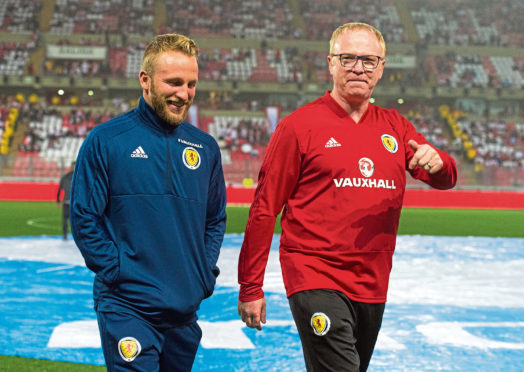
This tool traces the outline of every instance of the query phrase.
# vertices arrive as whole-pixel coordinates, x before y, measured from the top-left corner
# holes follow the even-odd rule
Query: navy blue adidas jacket
[[[89,268],[96,274],[94,286],[95,307],[97,311],[129,312],[174,324],[194,320],[201,301],[212,294],[219,270],[216,265],[225,230],[226,216],[225,212],[226,196],[220,153],[217,143],[212,137],[186,122],[174,127],[164,122],[141,97],[138,107],[93,129],[84,141],[77,158],[71,194],[70,220],[73,236]]]

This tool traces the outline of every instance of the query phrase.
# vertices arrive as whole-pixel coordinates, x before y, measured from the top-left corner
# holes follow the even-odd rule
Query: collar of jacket
[[[141,95],[138,105],[136,109],[141,117],[144,119],[144,123],[149,126],[163,133],[170,133],[177,129],[182,124],[175,126],[169,124],[162,119],[156,112],[145,100]]]

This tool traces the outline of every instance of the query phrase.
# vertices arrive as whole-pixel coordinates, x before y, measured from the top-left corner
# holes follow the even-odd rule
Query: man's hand
[[[248,327],[253,328],[260,330],[262,329],[261,323],[266,323],[266,302],[264,296],[263,298],[253,301],[244,302],[239,300],[238,303],[238,313],[243,321]]]
[[[425,144],[419,145],[416,141],[412,139],[408,141],[408,145],[411,147],[414,152],[414,155],[409,164],[409,169],[413,169],[417,166],[425,170],[430,174],[434,174],[441,170],[443,166],[443,162],[437,151],[429,145]]]

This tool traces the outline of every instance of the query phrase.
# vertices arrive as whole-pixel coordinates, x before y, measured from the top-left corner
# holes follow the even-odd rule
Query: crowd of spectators
[[[466,117],[462,117],[458,122],[463,132],[467,134],[473,145],[476,151],[475,162],[481,164],[485,167],[492,167],[517,168],[524,169],[524,121],[521,123],[511,123],[501,119],[497,120],[471,120]]]
[[[327,42],[335,27],[350,20],[370,23],[381,30],[387,43],[403,43],[408,40],[407,29],[400,21],[398,4],[393,0],[373,0],[366,2],[346,0],[297,1],[298,9],[292,8],[289,1],[271,0],[263,2],[235,0],[228,1],[204,0],[166,2],[165,22],[159,30],[153,27],[164,19],[153,19],[159,8],[155,0],[56,0],[50,26],[50,33],[65,35],[55,44],[106,47],[105,60],[67,59],[45,56],[39,71],[44,75],[90,78],[96,77],[137,78],[145,43],[127,41],[130,35],[151,36],[158,32],[180,32],[195,37],[232,39],[231,48],[202,48],[199,56],[200,80],[204,81],[296,83],[299,88],[304,83],[331,83],[331,78],[327,66],[327,51],[304,51],[296,47],[275,47],[272,40],[306,40]],[[421,40],[420,45],[438,44],[459,46],[468,45],[514,47],[522,48],[524,44],[524,3],[520,0],[406,0],[406,5]],[[472,88],[519,89],[524,88],[524,57],[463,55],[456,50],[440,56],[416,53],[417,62],[415,68],[387,68],[380,85],[411,86],[426,86],[435,82],[437,86]],[[63,137],[83,138],[92,127],[131,107],[124,100],[116,98],[113,108],[101,112],[88,97],[59,97],[60,103],[41,102],[37,105],[26,102],[7,102],[4,94],[0,99],[0,119],[9,105],[20,104],[21,119],[30,114],[30,122],[42,123],[50,118],[61,125],[47,132],[40,124],[28,128],[19,150],[27,152],[38,152],[45,146],[60,146]],[[40,16],[44,3],[40,0],[0,0],[0,32],[30,34],[28,43],[0,42],[0,75],[33,75],[35,71],[29,56],[34,49],[47,46],[40,37]],[[484,167],[523,168],[524,125],[491,119],[475,120],[465,117],[460,120],[461,129],[471,140],[476,153],[473,162]],[[299,94],[276,97],[268,94],[244,93],[233,91],[200,91],[194,103],[206,109],[260,112],[267,106],[279,105],[282,111],[290,112],[303,104]],[[216,136],[228,151],[239,152],[244,144],[251,144],[256,151],[266,145],[270,135],[265,122],[248,118],[232,118],[227,122],[221,121]],[[459,156],[463,145],[460,138],[451,139],[434,110],[421,104],[406,114],[420,131],[435,145]],[[259,40],[248,48],[236,48],[233,39]],[[79,41],[71,42],[67,34],[90,34]],[[63,104],[75,107],[65,113],[52,107]]]
[[[109,75],[110,70],[108,64],[103,61],[75,60],[57,60],[47,59],[44,64],[44,69],[43,73],[46,75],[50,75],[74,77],[100,77]]]
[[[234,48],[228,49],[224,48],[204,49],[200,50],[199,62],[200,80],[229,81],[249,81],[272,82],[282,82],[286,83],[295,82],[302,82],[303,78],[301,58],[297,47],[288,47],[281,49],[270,49],[262,43],[261,49],[245,48],[246,49]]]
[[[19,76],[25,73],[28,66],[30,46],[24,43],[10,42],[8,43],[0,43],[0,75],[4,75]]]
[[[31,171],[42,176],[52,176],[60,173],[59,168],[65,164],[74,157],[79,145],[93,127],[110,119],[131,108],[132,103],[122,98],[113,98],[112,106],[105,110],[80,106],[65,110],[53,105],[43,98],[37,102],[31,103],[25,101],[19,102],[5,95],[0,98],[0,117],[5,116],[7,107],[13,106],[14,101],[24,117],[21,122],[26,124],[23,139],[19,145],[19,154],[39,157],[31,163]],[[205,129],[210,130],[230,159],[237,161],[248,159],[254,161],[260,161],[270,138],[271,132],[266,119],[259,117],[214,117]],[[250,168],[253,174],[259,171],[251,163]],[[27,162],[19,162],[22,168],[27,167]],[[26,171],[18,170],[16,174],[26,174]]]
[[[20,123],[24,121],[29,113],[29,103],[22,99],[20,95],[12,96],[4,93],[0,93],[0,138],[2,142],[7,141],[7,148],[5,148],[5,144],[3,142],[0,158],[0,165],[5,163],[3,154],[4,155],[9,152],[9,148],[12,146],[14,134],[20,126]]]
[[[300,29],[293,26],[291,9],[288,1],[273,0],[257,1],[231,0],[227,1],[213,0],[197,0],[189,2],[182,0],[177,0],[165,4],[168,8],[173,10],[167,12],[166,30],[173,30],[194,36],[228,38],[271,39],[282,39],[299,38],[303,35]]]
[[[160,24],[160,29],[154,29],[155,0],[57,0],[50,23],[51,34],[103,34],[107,32],[127,34],[152,35],[157,32],[176,31],[193,36],[204,37],[263,39],[303,39],[319,41],[327,41],[333,29],[348,20],[361,21],[377,26],[383,33],[387,42],[405,42],[407,38],[406,31],[400,20],[396,3],[392,0],[375,0],[364,2],[357,0],[340,0],[298,1],[299,9],[294,12],[289,1],[269,0],[263,2],[236,0],[223,1],[217,0],[197,0],[189,2],[181,0],[165,2],[165,23]],[[408,0],[407,5],[420,37],[427,42],[440,44],[463,45],[521,46],[524,38],[521,26],[524,20],[524,6],[521,0]],[[42,0],[0,0],[0,31],[27,33],[38,31]]]
[[[331,81],[326,58],[327,52],[308,51],[300,52],[297,47],[269,48],[262,43],[260,48],[204,48],[200,50],[199,64],[201,80],[297,83],[306,82],[327,83]],[[386,83],[398,84],[402,86],[425,86],[434,74],[437,86],[493,88],[520,89],[524,86],[524,58],[464,56],[449,51],[446,55],[432,55],[428,57],[426,64],[418,64],[413,68],[387,68],[383,80]],[[145,44],[141,43],[134,43],[125,47],[108,49],[107,58],[103,60],[92,60],[80,59],[72,60],[45,58],[42,70],[46,75],[82,77],[120,77],[135,78],[138,74]],[[9,62],[11,74],[23,74],[27,61],[27,52],[21,52],[14,43],[10,53],[8,46],[0,57]],[[7,69],[7,63],[0,60],[0,69]]]
[[[307,26],[305,32],[304,38],[310,40],[328,41],[334,29],[340,25],[345,23],[349,20],[357,22],[364,22],[372,25],[380,29],[387,43],[392,42],[397,43],[406,41],[406,35],[400,20],[395,6],[393,1],[374,0],[365,2],[358,0],[321,0],[319,1],[300,1],[301,13]]]
[[[499,1],[477,0],[409,0],[408,5],[414,22],[417,28],[420,38],[424,39],[427,43],[453,45],[510,46],[522,46],[523,40],[523,35],[521,26],[524,21],[524,6],[521,0],[503,0]]]
[[[440,116],[437,108],[426,104],[417,104],[405,113],[406,118],[412,122],[415,127],[427,140],[438,148],[447,152],[456,157],[459,157],[460,149],[455,146],[450,140],[449,135],[444,132],[444,124]]]
[[[228,184],[237,183],[242,183],[245,178],[256,179],[271,135],[271,130],[266,118],[258,117],[254,118],[246,117],[212,117],[208,127],[209,133],[215,137],[221,149],[225,179]]]
[[[246,48],[204,48],[200,50],[199,62],[200,80],[300,83],[305,82],[330,83],[331,79],[326,60],[327,52],[318,52],[308,51],[301,53],[296,47],[274,48],[261,47],[260,49]],[[140,63],[145,45],[141,43],[135,43],[124,48],[110,49],[106,60],[101,61],[52,59],[48,58],[44,61],[43,70],[46,75],[82,77],[122,77],[133,78],[137,76],[140,69]],[[388,68],[386,73],[384,81],[405,86],[422,86],[429,75],[424,71],[416,68],[412,69],[396,69]],[[455,65],[449,61],[442,63],[438,59],[437,66],[439,75],[445,74],[444,68],[451,72]]]
[[[327,40],[333,28],[349,19],[370,23],[381,29],[388,42],[402,42],[406,40],[406,33],[401,23],[393,0],[375,0],[363,3],[357,0],[339,0],[299,1],[300,15],[293,14],[288,1],[271,0],[262,2],[235,0],[226,1],[204,0],[166,2],[166,21],[160,30],[154,30],[154,0],[112,0],[108,1],[94,0],[57,0],[50,25],[52,33],[58,34],[120,32],[126,34],[151,35],[158,31],[162,32],[172,30],[196,36],[232,38],[271,39],[292,39]],[[495,46],[522,45],[523,37],[521,26],[524,20],[523,3],[519,0],[482,1],[474,0],[409,0],[407,4],[420,37],[431,43],[458,45],[490,45]],[[0,0],[0,31],[19,33],[36,32],[39,28],[39,17],[42,7],[42,0]],[[293,17],[303,17],[303,23]]]
[[[67,45],[80,46],[95,46],[106,45],[106,58],[89,60],[80,58],[70,59],[46,57],[43,62],[42,70],[44,75],[78,77],[95,77],[102,78],[106,77],[121,78],[133,78],[137,77],[140,70],[141,61],[146,45],[145,43],[130,43],[125,46],[110,47],[110,43],[106,44],[91,43],[89,42],[76,45],[68,43]]]
[[[329,82],[331,78],[327,70],[324,52],[300,51],[296,48],[267,48],[267,41],[273,39],[302,39],[327,41],[335,27],[349,19],[370,23],[378,27],[388,42],[405,42],[407,37],[394,0],[374,0],[366,3],[356,0],[323,0],[312,2],[298,1],[299,8],[293,11],[287,1],[271,0],[267,2],[200,0],[189,3],[177,0],[173,3],[165,3],[166,13],[165,23],[162,30],[153,30],[154,0],[83,0],[57,0],[51,21],[51,33],[87,33],[102,35],[100,41],[79,41],[77,45],[107,47],[106,58],[102,60],[70,60],[46,58],[43,62],[41,71],[47,75],[79,77],[136,77],[144,47],[143,43],[126,43],[129,34],[152,35],[156,32],[178,31],[197,37],[215,37],[260,39],[260,47],[247,50],[227,49],[203,51],[200,60],[204,79],[261,82]],[[435,1],[409,0],[407,4],[420,35],[426,42],[462,45],[511,45],[510,41],[523,40],[524,33],[513,25],[506,26],[500,22],[488,22],[488,15],[496,14],[517,21],[522,21],[522,3],[517,0],[505,0],[498,2],[470,0],[463,1],[451,0]],[[438,86],[486,87],[520,89],[524,86],[523,62],[509,57],[502,61],[487,57],[430,56],[429,61],[437,75]],[[0,73],[7,75],[31,74],[35,69],[23,49],[33,50],[34,45],[16,46],[17,52],[8,53],[10,47],[4,46],[0,55]],[[428,82],[427,69],[416,68],[412,70],[388,70],[385,81],[406,86],[424,85]],[[11,0],[0,0],[0,12],[11,13],[23,10],[26,18],[38,23],[38,16],[43,2],[25,0],[18,2]],[[418,58],[418,67],[425,66],[425,58]],[[57,45],[71,44],[66,36]],[[12,22],[4,16],[2,25]],[[115,33],[121,35],[121,39],[112,37]],[[65,24],[71,25],[72,29],[64,29]]]
[[[522,47],[524,44],[524,35],[522,30],[522,26],[524,22],[524,3],[519,0],[504,0],[500,1],[494,2],[495,10],[494,14],[492,13],[488,13],[484,14],[483,21],[486,22],[491,22],[495,21],[498,28],[501,34],[508,39],[508,44],[513,46]]]
[[[210,125],[217,126],[209,131],[214,135],[217,140],[223,144],[222,148],[229,150],[237,150],[241,146],[246,143],[250,144],[252,147],[256,148],[260,146],[267,146],[271,133],[267,120],[263,118],[256,118],[258,119],[238,117],[239,118],[214,118],[214,122]]]
[[[97,110],[90,108],[76,107],[64,112],[49,104],[44,100],[33,104],[27,103],[23,111],[27,113],[24,121],[28,124],[25,129],[24,138],[18,150],[22,152],[37,153],[50,148],[54,148],[60,145],[60,140],[67,137],[84,138],[93,127],[110,119],[120,113],[117,107],[104,110]]]
[[[389,56],[386,56],[386,63],[387,67],[385,70],[381,81],[381,85],[392,85],[404,87],[410,86],[412,87],[416,86],[419,87],[425,85],[430,75],[423,65],[412,67],[414,68],[398,68],[390,67],[387,63]],[[311,81],[322,84],[323,83],[330,83],[332,78],[328,69],[327,52],[308,51],[304,53],[305,66],[305,81]]]
[[[434,59],[437,75],[437,80],[439,85],[446,86],[455,87],[459,86],[467,88],[476,87],[496,87],[497,82],[496,77],[492,74],[488,75],[488,71],[484,68],[484,63],[490,63],[488,59],[475,56],[471,57],[467,56],[458,56],[453,53],[448,53],[445,55],[437,55]]]
[[[472,88],[492,88],[521,89],[524,85],[524,67],[521,59],[516,59],[509,57],[497,57],[461,56],[449,51],[444,55],[438,55],[430,57],[429,62],[437,80],[437,85],[442,86]]]
[[[20,123],[30,123],[26,128],[23,140],[19,147],[20,153],[41,154],[47,153],[51,150],[58,150],[67,144],[68,139],[82,140],[93,127],[131,108],[134,103],[121,98],[114,98],[113,105],[105,110],[101,110],[97,107],[79,106],[67,110],[59,109],[43,99],[36,103],[20,101],[4,94],[0,98],[0,125],[7,114],[7,108],[15,106],[20,110]],[[524,170],[524,123],[508,122],[501,119],[472,119],[465,114],[458,122],[462,131],[473,144],[475,155],[472,161],[484,171],[492,168],[517,169]],[[205,127],[217,140],[230,159],[241,162],[261,160],[272,131],[264,117],[223,117],[217,116],[212,118]],[[460,137],[453,139],[435,108],[427,104],[415,104],[409,108],[399,109],[431,143],[450,153],[457,159],[461,159],[464,154],[464,147]],[[210,95],[206,98],[216,100],[218,109],[224,109],[221,102],[225,101],[234,102],[233,98],[224,93]],[[254,99],[236,102],[247,108],[262,105],[260,101]],[[243,172],[242,167],[233,166],[231,172]],[[256,173],[256,169],[252,169],[252,173]],[[202,104],[197,100],[196,104]]]
[[[0,0],[0,31],[5,32],[26,34],[36,32],[39,27],[39,18],[42,7],[42,0]]]
[[[235,93],[231,91],[211,91],[207,92],[201,91],[196,94],[195,103],[201,107],[211,110],[237,111],[242,112],[259,112],[270,106],[278,106],[282,112],[289,112],[293,111],[305,103],[299,96],[276,97],[272,95],[257,94],[253,95]]]
[[[4,93],[0,93],[0,140],[6,128],[6,122],[8,118],[9,109],[14,106],[19,107],[20,106],[19,102],[16,101],[15,97],[9,96]]]
[[[57,0],[55,6],[53,17],[50,24],[51,28],[51,33],[58,34],[103,34],[107,32],[116,32],[124,34],[128,34],[153,35],[157,31],[153,29],[153,20],[154,0],[112,0],[108,1],[96,0],[86,0],[82,1],[72,0]]]
[[[19,99],[21,98],[16,96],[7,94],[0,91],[0,126],[3,126],[5,121],[7,120],[7,116],[10,108],[14,107],[14,108],[18,109],[19,113],[19,118],[23,119],[25,114],[28,114],[29,110],[29,102]]]

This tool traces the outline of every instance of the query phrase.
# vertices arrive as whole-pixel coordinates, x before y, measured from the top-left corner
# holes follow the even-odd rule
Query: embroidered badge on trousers
[[[328,333],[328,332],[330,328],[330,322],[331,324],[329,317],[325,314],[321,312],[317,312],[312,315],[311,320],[311,325],[313,329],[315,334],[319,336],[323,336]]]
[[[121,358],[127,362],[131,362],[140,354],[141,350],[141,346],[137,339],[133,337],[125,337],[120,339],[118,343],[118,348]]]

